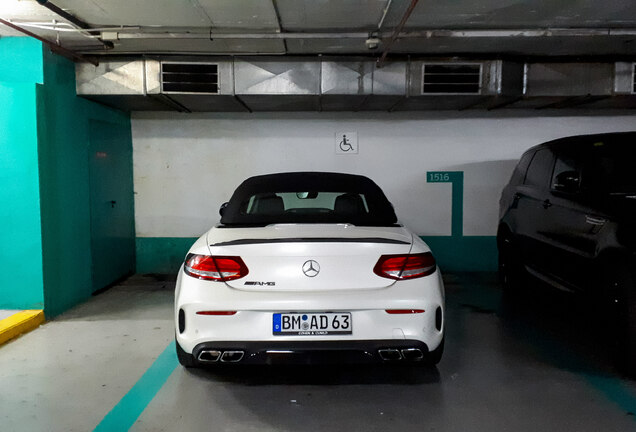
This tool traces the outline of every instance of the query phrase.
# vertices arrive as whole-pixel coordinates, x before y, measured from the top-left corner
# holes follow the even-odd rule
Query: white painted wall
[[[220,204],[228,200],[236,186],[248,176],[277,172],[310,170],[354,173],[368,176],[381,186],[394,205],[401,221],[421,235],[450,235],[451,184],[428,184],[425,172],[435,170],[460,170],[465,172],[464,205],[464,235],[494,235],[496,231],[499,195],[522,152],[533,145],[555,138],[578,134],[636,130],[636,115],[624,112],[609,112],[586,115],[579,112],[549,114],[511,110],[487,113],[424,112],[420,113],[323,113],[193,114],[134,112],[132,118],[136,227],[138,237],[197,237],[219,220],[218,211]],[[358,155],[341,155],[335,153],[334,134],[339,131],[358,131]]]

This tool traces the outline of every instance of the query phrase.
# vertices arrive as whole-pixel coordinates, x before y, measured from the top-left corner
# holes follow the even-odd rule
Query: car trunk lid
[[[240,256],[250,271],[244,278],[226,282],[231,288],[254,291],[324,291],[362,289],[379,289],[392,285],[395,281],[375,275],[373,269],[381,255],[392,254],[407,254],[411,250],[412,235],[403,227],[358,227],[347,224],[280,224],[254,228],[213,228],[208,234],[211,255]]]

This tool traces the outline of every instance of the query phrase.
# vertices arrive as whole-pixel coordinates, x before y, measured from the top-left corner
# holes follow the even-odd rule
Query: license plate
[[[337,335],[345,335],[352,334],[352,324],[351,313],[345,312],[343,313],[275,313],[273,316],[273,335],[283,335],[314,336]]]

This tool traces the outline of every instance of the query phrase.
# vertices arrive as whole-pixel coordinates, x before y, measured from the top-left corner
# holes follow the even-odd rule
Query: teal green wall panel
[[[438,264],[443,271],[459,272],[466,271],[496,271],[498,266],[497,261],[497,248],[495,236],[463,236],[463,203],[464,171],[428,171],[427,176],[427,183],[452,183],[451,236],[425,236],[421,237],[431,248]]]
[[[0,100],[3,104],[0,114],[0,201],[0,239],[2,246],[0,250],[0,309],[43,309],[42,247],[41,243],[38,170],[36,103],[36,84],[0,83]]]
[[[495,236],[466,236],[462,237],[444,236],[422,236],[421,238],[429,245],[438,264],[443,271],[457,272],[466,271],[483,271],[488,272],[497,270],[497,245]]]
[[[42,46],[41,42],[31,38],[21,37],[4,37],[0,39],[0,82],[17,82],[33,84],[36,83],[43,83],[43,67]]]
[[[88,153],[89,169],[90,213],[92,268],[92,291],[105,288],[123,277],[133,273],[135,269],[135,238],[132,148],[124,143],[130,142],[130,130],[110,122],[90,119],[89,124],[89,149]]]
[[[137,273],[148,273],[175,274],[178,270],[184,259],[187,252],[197,238],[177,238],[173,237],[151,238],[144,238],[138,237],[136,240],[136,253]]]
[[[73,63],[43,48],[41,42],[28,38],[0,38],[0,45],[0,131],[0,199],[4,203],[0,208],[0,240],[5,246],[0,253],[0,308],[44,308],[47,316],[54,316],[85,299],[93,292],[92,279],[91,224],[89,174],[89,141],[92,119],[109,124],[100,134],[107,134],[116,145],[113,151],[121,154],[127,169],[127,198],[132,203],[132,141],[129,115],[77,97],[75,87],[75,68]],[[134,229],[129,229],[127,242],[129,262],[123,272],[134,272]],[[123,217],[132,228],[134,221],[134,210],[131,204]]]
[[[112,124],[112,133],[120,138],[121,150],[132,163],[132,142],[129,115],[120,111],[105,107],[76,96],[74,63],[44,50],[44,85],[38,88],[37,96],[39,149],[41,203],[45,310],[47,316],[54,316],[89,297],[93,291],[92,273],[89,170],[89,154],[90,120],[98,120]],[[130,249],[135,247],[131,238]],[[129,219],[135,217],[130,210]],[[132,183],[129,191],[132,195]],[[129,256],[134,256],[132,249]],[[131,261],[131,272],[134,266]]]
[[[429,171],[427,174],[427,183],[452,183],[451,214],[451,236],[455,237],[459,237],[463,236],[463,197],[464,175],[464,171]]]

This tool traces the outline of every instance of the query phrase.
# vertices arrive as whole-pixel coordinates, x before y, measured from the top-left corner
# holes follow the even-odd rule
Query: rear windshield
[[[259,226],[280,223],[350,223],[356,225],[387,226],[394,225],[397,221],[393,208],[379,187],[369,179],[361,176],[327,173],[285,173],[250,178],[239,187],[232,197],[221,219],[221,224],[229,226]]]
[[[589,189],[612,193],[632,193],[636,192],[636,172],[634,168],[634,164],[636,160],[636,142],[606,142],[601,141],[593,143],[588,155],[587,160],[584,166],[583,178],[584,186]]]

